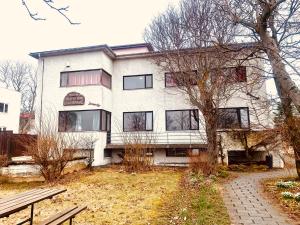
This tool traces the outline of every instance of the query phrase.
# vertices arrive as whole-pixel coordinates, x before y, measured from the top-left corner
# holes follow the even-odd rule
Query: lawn
[[[132,174],[121,172],[117,169],[109,168],[89,172],[84,171],[69,175],[60,181],[53,184],[47,184],[40,182],[4,183],[0,184],[0,198],[38,187],[44,187],[67,188],[66,192],[55,197],[51,200],[47,200],[37,204],[35,208],[35,223],[47,217],[66,208],[76,205],[87,205],[88,209],[84,211],[76,217],[74,224],[87,225],[119,225],[123,224],[138,225],[165,225],[169,224],[186,225],[230,225],[229,218],[218,189],[218,183],[210,179],[203,179],[181,170],[163,169],[156,171],[145,173]],[[0,224],[16,224],[16,220],[23,220],[29,213],[28,209],[11,216],[7,219],[0,219]]]

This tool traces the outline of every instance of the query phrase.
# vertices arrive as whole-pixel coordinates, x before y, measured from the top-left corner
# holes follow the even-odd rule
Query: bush
[[[224,170],[220,170],[219,172],[218,170],[217,177],[226,178],[229,176],[229,172]]]
[[[293,199],[294,197],[293,193],[289,192],[283,192],[280,194],[284,197],[282,198],[289,199]]]
[[[294,196],[296,201],[300,202],[300,192],[299,192],[294,195],[296,196]]]
[[[277,182],[276,185],[278,188],[290,188],[294,186],[295,184],[295,182],[291,181],[283,182],[285,181],[279,181],[281,182]]]

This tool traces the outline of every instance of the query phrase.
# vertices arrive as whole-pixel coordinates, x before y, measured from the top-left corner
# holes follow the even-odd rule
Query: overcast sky
[[[143,33],[145,28],[157,14],[165,10],[169,4],[177,4],[180,0],[79,0],[56,0],[61,6],[70,5],[68,16],[75,22],[80,22],[80,25],[71,25],[61,16],[54,11],[45,6],[42,0],[27,0],[28,5],[33,12],[38,12],[40,17],[47,18],[47,21],[35,21],[31,19],[23,5],[21,0],[2,0],[0,11],[1,43],[0,44],[0,60],[11,59],[16,59],[34,62],[28,55],[29,52],[73,47],[77,47],[102,44],[115,45],[135,43],[139,43],[143,42]]]

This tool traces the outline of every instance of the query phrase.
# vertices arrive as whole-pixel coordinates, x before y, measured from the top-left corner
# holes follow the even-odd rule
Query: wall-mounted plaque
[[[85,103],[85,97],[79,93],[75,92],[71,92],[67,94],[64,99],[63,104],[65,106],[80,105],[84,105]]]

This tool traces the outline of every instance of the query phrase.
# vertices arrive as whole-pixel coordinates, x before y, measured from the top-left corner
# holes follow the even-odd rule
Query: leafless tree
[[[295,105],[298,111],[300,111],[300,92],[299,88],[292,79],[293,75],[299,76],[300,72],[299,68],[300,62],[300,41],[299,37],[300,33],[300,0],[222,0],[216,2],[223,11],[227,18],[239,27],[240,31],[240,37],[257,40],[259,49],[264,51],[271,66],[278,93],[281,100],[285,117],[285,121],[288,126],[290,131],[291,143],[294,149],[298,173],[300,177],[300,142],[298,141],[300,135],[300,131],[293,125],[297,122],[293,116],[291,108],[291,104]]]
[[[57,6],[58,4],[53,0],[40,0],[39,2],[43,4],[47,7],[54,11],[55,11],[63,17],[72,25],[77,25],[81,23],[75,22],[74,22],[70,19],[66,13],[69,11],[70,6]],[[39,15],[38,12],[33,12],[33,11],[28,3],[29,2],[31,2],[28,0],[21,0],[22,5],[23,5],[31,18],[38,21],[41,20],[43,21],[47,19],[46,18]]]
[[[34,112],[35,99],[36,95],[37,81],[36,70],[33,66],[29,64],[24,62],[14,61],[5,61],[0,63],[0,82],[4,84],[6,88],[11,88],[21,93],[22,95],[21,100],[22,108],[21,108],[23,112]]]
[[[205,128],[207,139],[210,170],[209,173],[213,172],[217,162],[218,154],[217,132],[219,112],[218,108],[225,105],[235,92],[241,89],[242,85],[236,84],[236,77],[231,72],[243,64],[249,52],[248,47],[236,45],[231,45],[232,49],[229,51],[223,47],[231,43],[235,34],[235,30],[234,25],[227,20],[223,20],[223,12],[219,10],[213,0],[202,1],[200,0],[183,0],[178,8],[173,7],[169,7],[167,11],[155,18],[152,23],[145,31],[145,40],[150,43],[159,51],[154,58],[156,64],[160,66],[163,71],[170,73],[179,90],[185,94],[192,105],[199,109],[203,117],[203,122],[202,124]]]

